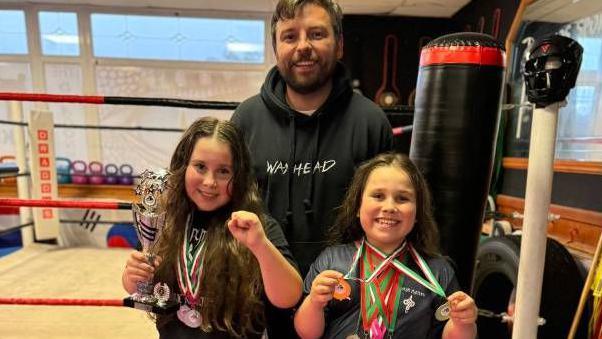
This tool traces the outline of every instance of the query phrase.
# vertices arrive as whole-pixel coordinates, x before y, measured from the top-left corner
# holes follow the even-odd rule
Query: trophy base
[[[165,305],[159,306],[156,302],[150,303],[141,302],[133,299],[132,297],[128,297],[123,300],[124,307],[125,306],[157,314],[166,314],[173,313],[177,311],[180,305],[176,300],[170,300],[165,303]]]

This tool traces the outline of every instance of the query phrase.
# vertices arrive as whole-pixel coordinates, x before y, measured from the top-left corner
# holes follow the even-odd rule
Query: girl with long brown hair
[[[296,269],[285,238],[279,225],[264,213],[252,172],[248,150],[240,133],[232,123],[211,118],[201,118],[193,123],[183,135],[172,156],[167,187],[162,197],[162,205],[166,214],[166,223],[156,246],[157,258],[151,266],[142,252],[134,251],[128,260],[123,275],[123,286],[130,294],[135,291],[137,282],[152,279],[158,282],[166,282],[172,291],[179,291],[182,305],[176,313],[155,317],[160,338],[247,338],[260,337],[264,329],[264,311],[267,304],[280,308],[294,307],[301,295],[301,279]]]

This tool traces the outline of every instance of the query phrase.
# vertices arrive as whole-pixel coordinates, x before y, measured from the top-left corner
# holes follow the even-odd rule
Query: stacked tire
[[[578,305],[586,274],[582,264],[576,261],[563,245],[554,240],[549,238],[547,242],[544,273],[539,316],[545,319],[546,323],[538,328],[538,338],[566,338],[568,334]],[[477,254],[477,261],[473,295],[479,308],[497,313],[506,312],[513,307],[520,252],[521,237],[516,235],[491,237],[481,242]],[[511,338],[512,330],[509,324],[501,323],[498,318],[479,317],[477,324],[480,338],[497,339]],[[586,338],[589,315],[587,307],[578,330],[577,338]]]

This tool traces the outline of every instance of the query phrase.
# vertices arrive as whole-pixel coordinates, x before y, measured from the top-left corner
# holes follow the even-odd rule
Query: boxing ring
[[[116,307],[126,294],[121,285],[121,275],[124,264],[131,250],[126,249],[72,248],[62,248],[56,245],[32,244],[0,259],[0,337],[5,338],[100,338],[158,338],[153,322],[145,312],[125,307]],[[11,300],[15,304],[8,304]]]
[[[38,228],[47,226],[32,218],[36,209],[78,209],[90,211],[101,210],[131,210],[132,201],[113,201],[65,200],[58,197],[38,199],[32,199],[31,175],[36,174],[28,162],[24,144],[16,146],[16,171],[8,175],[0,173],[0,179],[13,177],[17,184],[19,199],[0,197],[0,209],[20,209],[20,225],[13,227],[0,227],[0,238],[10,232],[21,231],[23,247],[9,254],[0,257],[0,338],[139,338],[156,338],[158,335],[150,315],[145,312],[123,306],[123,298],[128,297],[121,284],[123,268],[132,248],[98,248],[90,246],[62,246],[55,244],[40,243]],[[239,103],[152,98],[109,97],[21,93],[0,93],[0,100],[11,101],[11,107],[20,106],[20,101],[55,102],[68,103],[181,107],[195,109],[234,110]],[[52,124],[54,128],[93,129],[111,129],[124,131],[181,132],[181,129],[132,126],[101,126]],[[1,120],[1,124],[12,125],[17,133],[23,133],[32,121],[25,122],[14,118],[10,121]],[[394,135],[408,134],[413,130],[411,125],[393,128]],[[50,236],[42,237],[42,242],[47,242],[55,235],[54,230]],[[62,223],[78,221],[61,219],[60,228],[67,227]],[[93,224],[104,222],[97,217]]]
[[[38,238],[32,230],[33,220],[29,208],[42,209],[50,207],[63,209],[110,210],[131,210],[131,201],[105,201],[38,199],[31,199],[31,175],[35,173],[26,161],[25,144],[16,145],[16,172],[1,175],[2,179],[11,178],[17,183],[20,199],[0,198],[0,208],[16,210],[20,208],[21,224],[15,227],[0,226],[0,236],[20,230],[24,247],[0,258],[0,338],[157,338],[158,334],[151,318],[146,312],[123,306],[123,298],[128,297],[121,284],[123,268],[132,248],[99,248],[88,246],[69,247],[37,242]],[[233,110],[238,103],[194,101],[173,99],[83,96],[21,93],[0,93],[0,100],[12,100],[11,107],[19,109],[21,101],[59,102],[70,103],[183,107],[197,109],[214,109]],[[182,129],[145,127],[66,125],[54,124],[52,128],[105,129],[125,131],[182,132]],[[14,126],[15,132],[22,135],[32,121],[14,120],[0,123]],[[92,227],[104,221],[95,218]],[[69,227],[62,223],[66,220],[60,219],[61,227]]]

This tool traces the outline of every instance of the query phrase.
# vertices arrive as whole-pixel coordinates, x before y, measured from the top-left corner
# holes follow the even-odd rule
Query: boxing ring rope
[[[8,228],[3,230],[0,230],[0,237],[5,236],[3,235],[9,234],[17,230],[24,228],[25,227],[32,226],[35,224],[32,222],[28,222],[30,223],[27,223],[11,227]]]
[[[413,125],[408,125],[406,126],[396,127],[392,129],[393,135],[396,136],[404,135],[412,132],[413,128]]]
[[[45,102],[94,104],[126,105],[174,107],[196,109],[233,110],[239,106],[240,102],[211,101],[165,98],[135,97],[105,96],[71,95],[27,93],[11,92],[0,92],[0,100],[9,101],[22,101]],[[151,131],[174,132],[182,132],[184,129],[166,128],[160,128],[111,126],[70,125],[64,124],[55,124],[55,128],[99,129],[118,130],[136,130]],[[411,109],[406,106],[395,106],[382,109],[387,113],[411,113]],[[393,135],[399,135],[412,131],[412,125],[393,128]],[[12,121],[0,120],[0,124],[9,124],[14,125],[27,126],[27,123]]]
[[[55,124],[54,127],[57,128],[82,129],[112,130],[137,131],[167,132],[178,132],[180,133],[184,131],[184,129],[174,128],[145,127],[139,126],[104,126],[100,125],[96,126],[92,125],[86,125],[64,124]],[[13,125],[22,126],[24,127],[29,125],[24,122],[18,122],[6,120],[0,120],[0,124]]]
[[[0,305],[33,305],[56,306],[100,306],[123,307],[124,305],[123,300],[117,299],[75,299],[53,298],[0,298]]]
[[[78,209],[94,209],[117,210],[131,210],[133,204],[126,202],[89,201],[71,200],[59,200],[37,199],[26,199],[0,198],[0,207],[48,207],[55,208]],[[109,224],[122,223],[119,221],[82,220],[68,220],[60,219],[60,223],[88,223],[96,225],[97,224]],[[34,222],[29,222],[23,224],[5,229],[0,231],[0,237],[28,226],[32,226]]]
[[[229,110],[233,110],[237,108],[240,102],[213,101],[195,100],[168,98],[132,97],[110,96],[69,95],[10,92],[0,92],[0,100],[7,101],[21,101],[44,102],[69,103],[96,104],[123,105],[150,106],[159,106],[198,109]],[[388,113],[412,113],[413,109],[409,106],[398,105],[382,109]]]
[[[168,132],[183,132],[185,129],[169,128],[159,128],[136,126],[131,127],[125,126],[101,126],[83,125],[61,124],[55,124],[54,127],[57,128],[85,129],[113,130],[136,131]],[[412,131],[412,125],[408,125],[406,126],[396,127],[392,129],[393,135],[401,135]],[[27,123],[10,121],[6,120],[0,120],[0,124],[14,125],[23,126],[27,126]]]
[[[128,210],[132,208],[132,204],[127,202],[117,202],[95,201],[64,200],[29,199],[0,198],[0,206],[11,207],[40,207],[61,208],[84,209],[98,209],[121,210]]]
[[[71,103],[94,104],[125,105],[148,106],[161,106],[200,109],[233,110],[240,104],[236,102],[208,101],[165,98],[131,97],[107,96],[68,95],[50,94],[22,93],[0,92],[0,100],[15,101],[50,102]]]

